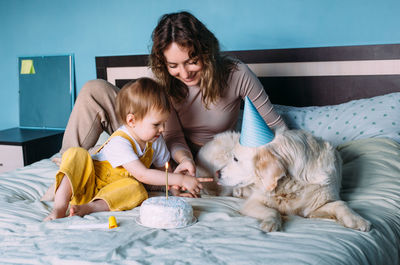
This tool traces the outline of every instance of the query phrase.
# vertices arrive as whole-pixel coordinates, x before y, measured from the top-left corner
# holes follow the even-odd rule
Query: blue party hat
[[[268,126],[253,104],[246,95],[243,115],[243,119],[240,138],[240,143],[242,146],[255,147],[261,146],[266,144],[272,141],[274,137],[274,133]]]

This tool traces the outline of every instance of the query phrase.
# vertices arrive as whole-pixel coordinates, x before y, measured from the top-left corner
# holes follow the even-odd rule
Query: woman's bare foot
[[[110,210],[107,204],[104,200],[96,200],[89,203],[80,205],[71,205],[70,208],[70,212],[69,216],[80,216],[82,217],[88,214],[95,212],[105,211],[109,211]]]
[[[50,214],[45,218],[42,220],[47,221],[54,220],[59,218],[63,218],[66,217],[66,212],[67,208],[54,208]]]

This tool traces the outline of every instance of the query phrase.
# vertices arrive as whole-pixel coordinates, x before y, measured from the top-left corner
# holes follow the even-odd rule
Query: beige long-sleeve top
[[[177,151],[182,149],[189,150],[188,144],[194,152],[201,146],[212,139],[214,135],[225,131],[234,129],[239,116],[241,100],[248,96],[271,129],[275,129],[282,126],[286,126],[283,120],[275,111],[262,85],[254,73],[244,63],[239,63],[237,69],[232,72],[228,80],[228,85],[223,95],[216,104],[210,105],[208,110],[202,103],[202,95],[200,87],[196,86],[189,87],[189,91],[187,99],[178,105],[174,104],[173,110],[166,124],[165,132],[163,134],[169,149],[172,155]]]

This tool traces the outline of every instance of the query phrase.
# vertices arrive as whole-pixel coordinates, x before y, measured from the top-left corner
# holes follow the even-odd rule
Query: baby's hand
[[[183,177],[181,186],[174,185],[171,187],[171,193],[173,193],[172,189],[175,189],[175,193],[174,196],[189,197],[195,198],[199,197],[198,194],[203,187],[200,183],[201,182],[211,182],[215,180],[212,178],[202,177],[196,178],[189,175],[182,175]],[[197,186],[197,193],[192,193],[194,192],[190,190],[191,185],[194,183],[195,190]],[[185,192],[186,193],[180,193],[180,191],[189,191],[189,193]]]
[[[197,197],[197,195],[200,191],[203,188],[201,184],[197,179],[198,178],[188,175],[182,175],[183,179],[182,180],[182,187],[190,192],[193,196]]]

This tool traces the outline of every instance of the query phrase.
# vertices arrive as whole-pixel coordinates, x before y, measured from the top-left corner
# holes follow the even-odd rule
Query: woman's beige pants
[[[101,133],[105,131],[110,135],[121,126],[120,125],[115,114],[115,99],[119,89],[110,83],[104,80],[99,79],[89,81],[84,85],[79,93],[70,117],[64,134],[62,146],[60,152],[63,153],[70,147],[82,147],[92,153],[96,150],[94,147]]]

